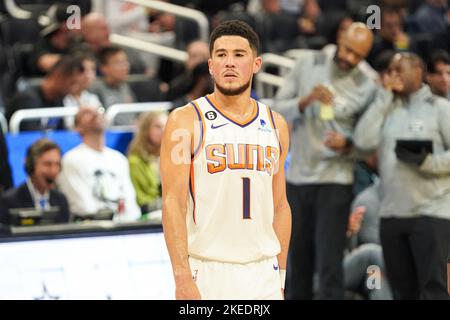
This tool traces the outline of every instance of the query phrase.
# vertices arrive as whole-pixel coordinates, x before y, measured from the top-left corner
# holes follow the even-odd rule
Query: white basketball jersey
[[[272,189],[273,176],[277,169],[281,148],[276,131],[272,113],[268,107],[252,99],[253,115],[247,123],[241,123],[226,116],[210,95],[191,102],[202,124],[200,141],[196,147],[191,167],[190,182],[190,193],[187,218],[189,256],[201,259],[234,263],[248,263],[275,256],[280,252],[280,245],[273,228],[274,207]]]

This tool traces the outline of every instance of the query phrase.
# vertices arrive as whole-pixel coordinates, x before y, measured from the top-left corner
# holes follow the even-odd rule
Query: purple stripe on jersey
[[[243,128],[249,125],[255,120],[258,118],[259,114],[259,107],[257,103],[256,105],[257,111],[255,117],[248,122],[246,124],[242,125],[236,122],[224,114],[217,108],[214,105],[206,95],[205,98],[212,107],[225,118],[231,122]]]
[[[204,132],[203,131],[202,118],[200,113],[196,106],[193,102],[190,102],[190,103],[194,108],[195,112],[196,111],[200,124],[201,135],[199,141],[199,142],[193,154],[192,158],[194,158],[200,150],[200,149],[203,139]]]
[[[273,115],[272,110],[269,108],[268,108],[270,112],[270,116],[274,127],[274,131],[276,131],[274,133],[278,141],[280,150],[280,156],[282,152],[282,146],[277,133],[277,130]]]
[[[189,189],[191,196],[193,200],[193,220],[196,225],[196,219],[195,214],[196,204],[194,193],[192,189],[192,183],[191,179],[193,178],[190,177],[189,185]]]

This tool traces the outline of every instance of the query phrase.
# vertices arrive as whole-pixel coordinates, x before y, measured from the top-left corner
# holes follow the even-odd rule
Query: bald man
[[[322,51],[307,52],[299,58],[276,95],[274,109],[284,115],[292,127],[291,148],[291,161],[287,173],[287,193],[293,216],[292,233],[287,272],[286,297],[290,299],[313,299],[313,274],[316,270],[319,275],[319,286],[318,299],[344,299],[344,289],[342,263],[348,217],[353,196],[352,191],[353,177],[352,154],[350,154],[353,131],[356,120],[370,102],[376,90],[376,84],[360,69],[359,64],[367,55],[371,48],[373,39],[372,32],[362,23],[353,23],[339,41],[336,51],[330,54]]]
[[[387,274],[395,299],[448,299],[446,277],[447,256],[450,242],[450,127],[447,122],[450,117],[450,102],[446,99],[432,94],[429,86],[423,83],[424,65],[420,57],[410,53],[399,53],[394,56],[383,78],[383,86],[373,103],[364,114],[355,129],[354,142],[357,147],[369,151],[378,150],[380,183],[380,236]],[[417,146],[415,150],[398,143],[399,140],[427,140],[431,142],[432,149]]]
[[[109,25],[105,16],[96,12],[92,12],[83,17],[81,24],[81,32],[84,41],[93,52],[97,54],[104,48],[111,46],[110,36],[111,30]],[[124,47],[126,53],[130,64],[130,74],[140,74],[146,72],[146,66],[138,52],[132,49]]]

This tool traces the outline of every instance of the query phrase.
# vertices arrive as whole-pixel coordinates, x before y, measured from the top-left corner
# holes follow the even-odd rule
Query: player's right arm
[[[201,297],[198,289],[193,279],[188,258],[188,246],[186,221],[190,166],[191,156],[193,148],[194,126],[196,125],[197,117],[192,106],[187,106],[174,110],[170,115],[166,126],[160,154],[163,207],[162,221],[164,230],[165,239],[172,265],[176,288],[176,299],[200,299]]]

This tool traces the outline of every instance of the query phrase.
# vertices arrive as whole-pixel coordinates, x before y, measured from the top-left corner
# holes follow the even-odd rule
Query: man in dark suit
[[[0,198],[0,223],[6,225],[11,224],[9,210],[13,208],[33,208],[39,210],[46,211],[53,207],[58,207],[58,211],[56,215],[56,222],[63,223],[69,221],[69,207],[65,196],[60,192],[53,189],[54,183],[61,170],[61,151],[58,145],[46,138],[37,141],[28,148],[26,157],[25,168],[28,176],[27,181],[16,188],[11,189],[4,193]]]

